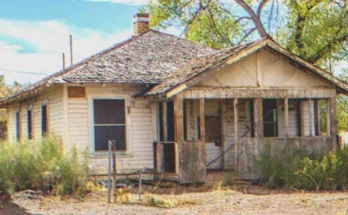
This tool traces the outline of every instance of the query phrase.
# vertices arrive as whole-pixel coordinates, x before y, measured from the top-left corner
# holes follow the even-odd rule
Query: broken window
[[[126,126],[125,99],[94,99],[93,104],[94,110],[94,131],[95,151],[108,150],[108,144],[109,140],[116,140],[116,150],[122,151],[126,150]]]
[[[205,132],[206,142],[209,143],[215,143],[215,146],[221,146],[221,127],[220,116],[205,116]]]

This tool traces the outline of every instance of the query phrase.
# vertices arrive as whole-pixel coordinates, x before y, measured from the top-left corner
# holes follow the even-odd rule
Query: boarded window
[[[28,135],[28,139],[32,139],[32,112],[33,111],[29,110],[27,112],[27,127]]]
[[[108,150],[108,140],[116,140],[116,150],[122,151],[126,150],[126,127],[125,104],[125,100],[121,99],[96,99],[93,101],[94,109],[94,125],[95,147],[96,151]]]
[[[19,111],[17,112],[16,113],[16,140],[19,141],[20,141],[21,132],[20,129],[20,115]]]
[[[46,104],[42,106],[41,109],[41,129],[42,135],[43,135],[47,134],[48,130],[48,117],[47,108],[47,104]]]
[[[85,87],[69,87],[67,88],[68,90],[68,98],[85,98]]]
[[[206,142],[211,142],[215,143],[216,146],[221,146],[221,127],[220,116],[205,116],[205,132]]]

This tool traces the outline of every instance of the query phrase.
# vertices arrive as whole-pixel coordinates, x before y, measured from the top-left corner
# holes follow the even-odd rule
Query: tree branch
[[[269,0],[262,0],[259,5],[257,11],[257,17],[260,19],[261,14],[263,7],[267,4]]]
[[[235,0],[235,2],[241,6],[249,15],[253,22],[258,32],[261,37],[266,37],[271,38],[265,30],[262,24],[260,19],[259,18],[248,4],[243,0]]]

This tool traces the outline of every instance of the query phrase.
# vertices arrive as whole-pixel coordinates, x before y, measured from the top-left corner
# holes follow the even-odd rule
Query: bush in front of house
[[[255,161],[255,167],[262,183],[271,188],[282,187],[291,189],[320,190],[345,190],[348,186],[348,166],[346,165],[348,162],[348,148],[335,150],[326,154],[316,155],[307,155],[305,151],[297,150],[287,150],[283,151],[282,156],[277,156],[272,154],[270,145],[266,144],[259,156]]]
[[[74,149],[68,153],[64,154],[61,145],[57,139],[51,136],[47,136],[37,143],[29,142],[10,143],[4,142],[0,143],[0,193],[9,194],[15,191],[27,189],[40,190],[59,195],[73,193],[82,188],[87,181],[87,162],[82,162],[76,149]]]

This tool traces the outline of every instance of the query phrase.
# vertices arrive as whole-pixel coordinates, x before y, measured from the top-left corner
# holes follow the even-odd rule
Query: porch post
[[[182,144],[183,142],[183,100],[181,96],[177,95],[174,98],[174,139],[177,144]]]
[[[326,114],[327,122],[326,120],[327,128],[327,135],[330,136],[331,134],[331,127],[330,118],[331,114],[330,99],[326,99]]]
[[[200,124],[200,140],[204,145],[205,143],[205,111],[204,107],[205,105],[205,101],[203,98],[199,100],[199,108]]]
[[[257,98],[253,100],[254,110],[254,133],[256,138],[262,138],[263,136],[263,121],[262,98]]]
[[[221,152],[225,151],[226,147],[225,137],[226,133],[225,120],[225,115],[226,109],[225,100],[224,100],[220,102],[220,111],[221,135]],[[225,168],[227,168],[226,156],[223,154],[221,158],[222,162],[222,166]]]
[[[311,99],[308,99],[309,109],[309,119],[310,123],[309,121],[310,129],[310,136],[315,136],[314,124],[313,120],[314,120],[313,102]]]
[[[234,133],[235,149],[235,164],[238,170],[239,170],[238,159],[239,161],[238,156],[238,100],[236,97],[233,101],[234,117]]]
[[[288,98],[285,98],[284,101],[284,117],[285,121],[284,119],[285,126],[284,124],[285,132],[285,137],[288,137],[289,135],[289,113],[288,109],[289,111],[288,104]]]
[[[333,140],[332,145],[332,147],[333,149],[337,147],[336,135],[337,133],[337,126],[336,109],[336,98],[334,97],[330,98],[329,97],[330,111],[330,122],[331,136]]]

